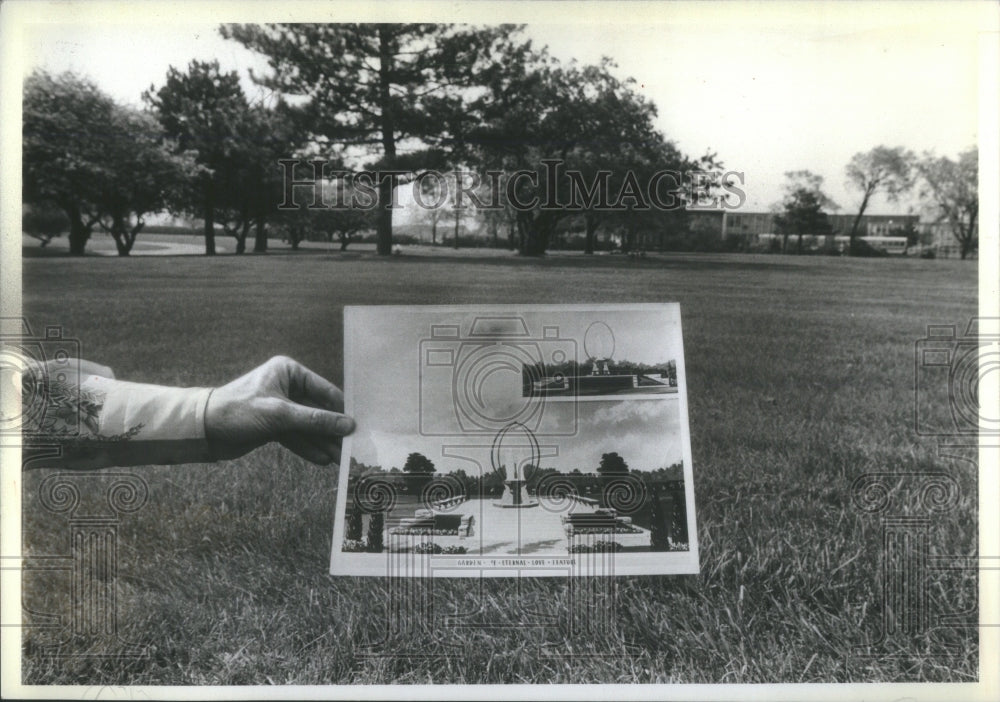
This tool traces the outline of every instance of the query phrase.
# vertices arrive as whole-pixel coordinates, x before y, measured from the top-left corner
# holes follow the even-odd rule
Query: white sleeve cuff
[[[212,388],[178,388],[122,381],[92,375],[83,380],[83,387],[105,394],[104,405],[99,422],[99,433],[102,438],[123,437],[141,441],[162,441],[205,440],[205,411]]]

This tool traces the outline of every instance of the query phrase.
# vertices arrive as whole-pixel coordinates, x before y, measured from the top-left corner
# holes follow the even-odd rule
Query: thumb
[[[355,427],[355,423],[353,419],[343,414],[322,409],[302,405],[286,400],[278,414],[279,430],[285,432],[305,433],[320,436],[344,436],[351,433]]]

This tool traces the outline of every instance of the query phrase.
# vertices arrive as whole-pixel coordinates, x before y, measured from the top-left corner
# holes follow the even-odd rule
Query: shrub
[[[408,528],[402,527],[392,528],[391,533],[395,535],[416,535],[439,536],[458,536],[458,529],[444,529],[425,527]]]
[[[859,237],[854,240],[854,245],[851,251],[851,256],[864,257],[884,257],[888,256],[888,253],[882,249],[876,248]]]
[[[414,553],[423,554],[439,554],[443,552],[443,548],[439,544],[432,542],[422,542],[413,548]]]
[[[581,543],[572,544],[569,549],[569,553],[590,553],[613,552],[621,551],[623,547],[619,542],[600,540],[591,544]]]
[[[443,549],[442,553],[447,554],[455,555],[466,554],[468,549],[464,546],[456,545],[450,545]]]
[[[47,208],[36,206],[24,205],[22,215],[22,231],[40,240],[43,247],[53,238],[69,230],[70,223],[63,211],[56,208]]]
[[[616,533],[620,534],[641,533],[642,530],[635,527],[620,524],[614,527],[596,526],[598,527],[589,527],[571,526],[572,534],[612,534]]]
[[[622,550],[622,545],[618,542],[600,540],[594,543],[592,547],[594,552],[616,552]]]
[[[345,538],[342,549],[343,552],[363,552],[367,550],[366,544],[362,540],[358,539]]]

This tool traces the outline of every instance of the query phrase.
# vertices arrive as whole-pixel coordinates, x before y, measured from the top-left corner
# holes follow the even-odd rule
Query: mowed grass
[[[312,466],[273,445],[227,464],[140,468],[151,489],[147,506],[123,518],[119,532],[118,622],[121,638],[147,646],[145,657],[100,659],[52,657],[41,648],[59,634],[29,625],[24,638],[23,682],[107,684],[580,683],[870,681],[972,681],[979,675],[976,628],[978,594],[974,572],[924,570],[930,628],[876,642],[883,627],[882,532],[879,516],[862,512],[851,500],[851,481],[868,472],[949,472],[961,486],[956,506],[940,514],[924,512],[905,479],[893,492],[893,514],[929,517],[930,556],[974,556],[977,528],[975,467],[939,457],[934,439],[919,437],[913,428],[914,346],[929,323],[963,324],[977,310],[976,263],[908,260],[852,260],[771,256],[675,255],[636,261],[615,257],[554,256],[538,261],[504,257],[393,257],[317,252],[295,255],[24,260],[24,311],[36,330],[57,323],[82,343],[84,357],[112,366],[123,379],[179,385],[219,385],[278,353],[290,355],[339,383],[342,379],[342,306],[352,304],[681,302],[702,573],[692,576],[620,578],[606,601],[571,596],[565,580],[434,581],[422,595],[432,610],[404,609],[402,630],[386,630],[390,600],[399,595],[386,580],[327,576],[336,489],[336,469]],[[67,520],[44,511],[35,494],[47,470],[24,474],[24,550],[37,556],[69,553]],[[25,575],[26,605],[37,612],[67,612],[70,578],[42,572]],[[469,613],[476,626],[455,627],[448,614]],[[938,616],[963,612],[959,624],[940,624]],[[94,505],[103,498],[98,485],[84,492]],[[613,628],[598,626],[611,607]]]

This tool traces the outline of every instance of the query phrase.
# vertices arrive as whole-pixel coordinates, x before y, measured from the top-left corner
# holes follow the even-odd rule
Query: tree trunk
[[[856,255],[856,246],[855,242],[860,223],[872,193],[872,191],[869,187],[865,192],[859,211],[854,220],[849,239],[849,255]]]
[[[519,231],[521,238],[519,250],[521,255],[528,256],[542,256],[546,253],[553,228],[555,222],[543,213],[533,218],[529,213],[518,213],[518,219]]]
[[[633,235],[630,230],[626,229],[622,234],[622,245],[621,249],[623,254],[629,254],[632,250],[633,246]]]
[[[459,238],[460,216],[460,211],[456,208],[455,213],[454,232],[453,245],[455,249],[459,249]]]
[[[236,247],[236,253],[241,254],[245,253],[246,247],[246,240],[248,236],[251,225],[248,220],[245,219],[237,231],[236,238],[237,242]]]
[[[584,215],[586,230],[585,248],[584,253],[590,255],[594,254],[596,233],[596,223],[595,219],[591,213],[587,213]]]
[[[80,256],[84,255],[86,244],[90,237],[91,231],[83,221],[81,214],[77,206],[73,205],[64,208],[71,225],[69,236],[70,252],[71,255]]]
[[[267,251],[268,246],[266,226],[266,217],[262,214],[260,214],[257,220],[254,247],[253,251],[256,253],[263,253]]]
[[[967,228],[962,227],[962,236],[960,240],[960,254],[961,260],[965,260],[972,251],[975,237],[975,224],[978,212],[974,210],[969,213],[969,223]]]
[[[391,38],[388,25],[379,25],[378,31],[379,45],[379,88],[380,98],[382,143],[385,168],[390,171],[395,167],[396,153],[394,119],[390,92],[392,67]],[[392,225],[393,213],[391,207],[393,191],[396,180],[394,176],[380,178],[378,189],[378,209],[376,223],[376,249],[378,255],[392,255]]]
[[[216,251],[214,235],[214,197],[213,186],[210,182],[206,184],[204,194],[204,225],[205,251],[206,255],[215,255]]]
[[[129,256],[135,237],[141,225],[137,225],[135,231],[131,233],[123,217],[119,216],[114,216],[110,233],[111,233],[116,245],[117,252],[120,257]]]

